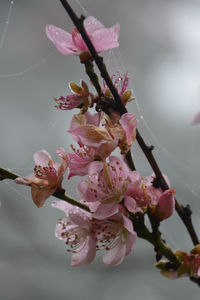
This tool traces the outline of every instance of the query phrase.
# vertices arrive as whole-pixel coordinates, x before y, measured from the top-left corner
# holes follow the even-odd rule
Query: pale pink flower
[[[118,39],[120,26],[117,24],[110,28],[105,28],[98,20],[91,16],[88,16],[84,21],[84,27],[89,37],[97,52],[101,52],[118,47],[119,46]],[[49,39],[53,42],[56,47],[58,51],[65,55],[79,55],[84,52],[89,52],[87,47],[76,27],[73,30],[71,35],[60,28],[50,25],[46,25],[46,33]]]
[[[88,264],[92,262],[96,254],[96,239],[95,235],[92,230],[91,214],[82,210],[79,208],[65,202],[61,200],[53,203],[52,206],[62,210],[65,212],[66,216],[65,218],[61,218],[56,227],[55,232],[55,236],[59,239],[64,241],[67,247],[67,251],[72,253],[71,266],[76,267],[80,266],[84,264]]]
[[[82,201],[87,202],[95,202],[100,203],[94,213],[94,218],[98,219],[102,219],[107,218],[117,213],[120,208],[119,204],[124,197],[128,184],[137,177],[137,172],[130,171],[127,165],[123,161],[116,157],[112,156],[109,159],[109,163],[103,162],[93,162],[90,166],[89,175],[87,180],[83,180],[79,182],[77,186],[77,190],[80,196]]]
[[[200,123],[200,112],[198,112],[194,117],[192,121],[192,125],[195,125]]]
[[[97,250],[101,249],[105,249],[106,251],[103,257],[103,261],[105,265],[110,266],[118,265],[123,261],[124,257],[128,255],[132,251],[136,241],[137,235],[133,229],[132,221],[124,215],[119,213],[106,220],[99,221],[97,220],[95,221],[94,228],[96,234],[97,240]]]
[[[32,198],[34,202],[38,207],[42,207],[46,199],[55,192],[57,188],[61,188],[63,177],[67,167],[67,162],[64,156],[62,159],[61,164],[54,162],[48,152],[44,150],[40,150],[35,153],[33,157],[35,162],[34,173],[31,174],[25,177],[19,177],[15,179],[16,183],[20,184],[31,185],[31,190]],[[60,148],[60,157],[63,153]]]

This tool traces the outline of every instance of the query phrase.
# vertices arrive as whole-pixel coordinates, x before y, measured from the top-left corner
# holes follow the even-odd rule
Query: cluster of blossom
[[[61,160],[61,163],[54,162],[48,152],[41,150],[34,154],[35,167],[34,173],[22,178],[17,178],[15,183],[30,185],[33,201],[38,207],[42,207],[48,197],[61,188],[65,173],[68,172],[68,181],[74,176],[88,176],[77,183],[77,192],[80,198],[80,202],[88,206],[91,212],[89,212],[61,200],[53,202],[52,206],[62,210],[67,215],[60,219],[55,230],[55,234],[58,239],[65,241],[68,251],[72,253],[72,267],[90,263],[98,250],[104,250],[103,262],[107,265],[116,265],[121,263],[125,256],[131,253],[136,242],[137,234],[134,230],[132,219],[134,215],[143,215],[149,212],[160,222],[171,216],[174,210],[175,203],[174,196],[175,190],[171,188],[165,191],[155,186],[155,176],[143,177],[137,171],[133,171],[128,167],[125,157],[136,137],[137,118],[131,113],[126,113],[121,116],[116,113],[107,114],[100,112],[92,114],[88,110],[95,105],[98,96],[90,92],[86,83],[82,81],[80,86],[73,82],[70,83],[72,94],[55,99],[57,108],[63,110],[71,110],[78,107],[81,111],[73,116],[68,132],[77,143],[77,150],[73,145],[70,153],[61,148],[57,149],[57,153]],[[47,25],[46,30],[47,36],[55,45],[59,52],[65,55],[80,55],[85,52],[90,54],[86,45],[77,29],[73,29],[72,35],[52,25]],[[118,46],[119,24],[107,29],[93,17],[89,17],[84,20],[85,29],[98,53]],[[129,81],[127,72],[123,77],[119,72],[111,78],[125,106],[132,98],[132,91],[127,89]],[[105,97],[112,98],[111,92],[104,81],[102,91]],[[121,159],[111,154],[116,148],[120,149],[122,155]]]

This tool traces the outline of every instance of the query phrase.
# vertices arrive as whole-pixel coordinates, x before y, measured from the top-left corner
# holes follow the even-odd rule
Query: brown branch
[[[116,102],[116,108],[115,106],[116,111],[120,113],[121,115],[127,112],[127,111],[115,87],[112,82],[102,58],[97,53],[84,28],[83,23],[85,16],[81,16],[79,19],[71,7],[66,0],[60,0],[63,6],[81,35],[89,50],[92,56],[100,71],[101,76],[103,77],[113,96]],[[144,153],[152,168],[156,176],[158,186],[165,190],[169,188],[164,178],[152,153],[152,148],[147,146],[143,139],[138,130],[137,131],[136,139],[139,145]],[[188,217],[184,210],[183,206],[179,204],[176,199],[176,204],[175,208],[179,216],[185,225],[192,240],[194,245],[199,244],[199,240],[195,231],[192,221],[191,216]]]

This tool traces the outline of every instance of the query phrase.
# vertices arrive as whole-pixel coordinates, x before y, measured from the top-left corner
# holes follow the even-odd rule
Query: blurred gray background
[[[199,214],[200,210],[199,182],[200,174],[200,126],[191,126],[191,121],[195,113],[200,110],[200,0],[86,0],[78,1],[69,1],[77,13],[96,16],[107,28],[118,22],[121,26],[119,42],[120,48],[104,54],[105,60],[108,64],[110,73],[119,71],[124,72],[128,69],[135,95],[137,100],[129,105],[129,112],[135,112],[139,121],[139,128],[148,143],[156,146],[155,155],[164,173],[168,174],[172,186],[177,190],[177,197],[182,204],[192,204],[195,227],[199,230],[200,226]],[[176,281],[170,281],[161,276],[153,266],[155,260],[152,246],[138,239],[134,252],[118,267],[107,268],[103,266],[101,253],[91,265],[75,269],[70,268],[70,255],[65,252],[65,245],[54,237],[54,228],[58,219],[64,215],[50,206],[52,198],[48,200],[44,207],[39,210],[32,202],[29,188],[18,186],[8,181],[0,183],[0,198],[2,205],[0,212],[0,299],[5,300],[75,299],[80,297],[87,300],[114,299],[139,299],[158,300],[199,299],[199,289],[187,279],[180,279]],[[56,159],[55,150],[61,146],[68,149],[72,141],[66,133],[72,113],[55,110],[52,98],[69,93],[68,82],[73,80],[78,83],[81,78],[88,80],[81,65],[76,57],[66,57],[57,52],[45,35],[45,24],[53,24],[71,32],[73,26],[58,0],[15,0],[13,5],[9,0],[0,0],[0,138],[1,142],[0,165],[22,175],[26,175],[31,172],[33,165],[32,157],[34,152],[40,149],[46,149]],[[184,227],[176,214],[162,224],[163,235],[173,249],[180,249],[188,251],[193,247]],[[145,177],[152,172],[146,160],[135,142],[132,150],[137,168]],[[77,179],[72,179],[66,187],[69,195],[76,197],[75,187]]]

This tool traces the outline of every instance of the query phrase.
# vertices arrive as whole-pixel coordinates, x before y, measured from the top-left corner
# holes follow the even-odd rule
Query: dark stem
[[[89,50],[92,56],[100,71],[101,76],[103,77],[113,96],[116,102],[115,110],[121,114],[121,115],[127,112],[127,111],[108,73],[105,65],[102,58],[98,55],[83,26],[84,16],[78,18],[73,10],[66,0],[60,0],[63,6],[67,12],[81,35]],[[139,145],[144,153],[152,168],[156,176],[158,185],[164,190],[169,188],[164,178],[152,153],[152,149],[147,146],[140,134],[138,130],[137,131],[136,139]],[[199,244],[199,240],[193,226],[191,217],[188,217],[183,208],[176,199],[176,204],[175,208],[179,216],[185,225],[192,240],[194,245]]]

